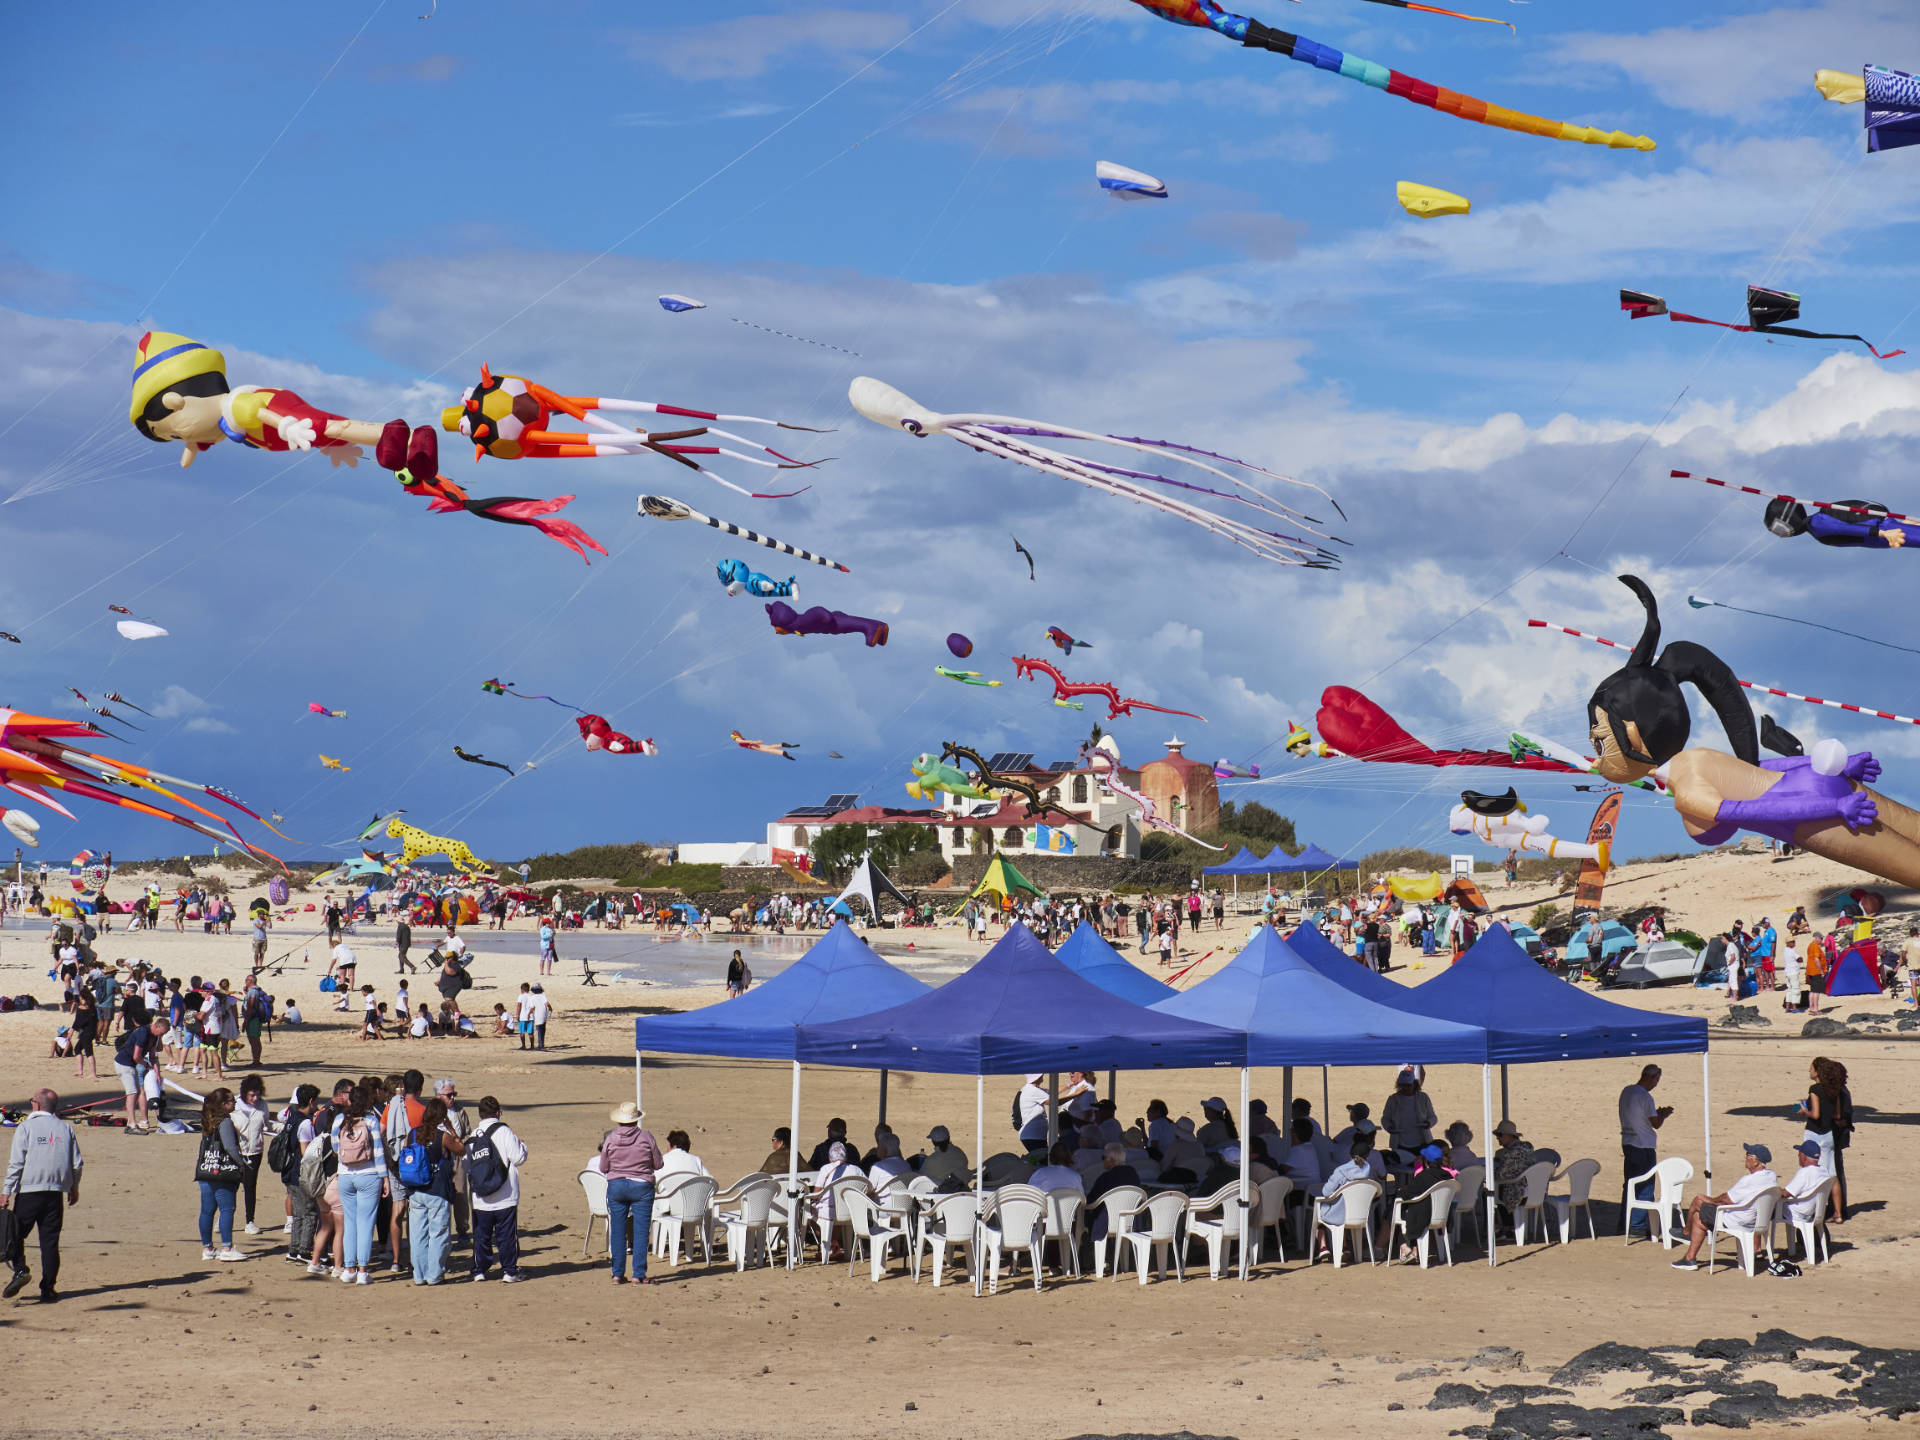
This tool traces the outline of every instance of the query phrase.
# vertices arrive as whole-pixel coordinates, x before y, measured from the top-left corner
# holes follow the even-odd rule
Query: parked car
[[[1704,951],[1698,954],[1677,941],[1659,941],[1635,949],[1623,959],[1616,969],[1610,970],[1602,983],[1606,986],[1623,986],[1637,989],[1659,984],[1692,983],[1700,972]]]

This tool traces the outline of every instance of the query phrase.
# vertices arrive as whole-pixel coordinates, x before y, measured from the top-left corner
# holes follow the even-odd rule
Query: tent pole
[[[885,1127],[887,1120],[889,1070],[883,1067],[879,1073],[878,1104],[878,1124]]]
[[[1500,1067],[1501,1116],[1503,1121],[1510,1119],[1509,1090],[1509,1067],[1504,1062]]]
[[[1495,1239],[1495,1216],[1496,1188],[1494,1182],[1494,1158],[1497,1151],[1493,1131],[1491,1090],[1492,1065],[1483,1063],[1483,1123],[1485,1127],[1487,1156],[1483,1180],[1485,1191],[1485,1237],[1489,1267],[1497,1265]]]
[[[801,1066],[797,1060],[793,1063],[790,1108],[789,1172],[787,1189],[789,1208],[789,1241],[787,1263],[790,1270],[796,1267],[798,1250],[804,1233],[801,1193],[798,1178],[798,1149],[800,1144]]]
[[[1281,1122],[1282,1127],[1290,1141],[1292,1118],[1293,1080],[1293,1066],[1285,1066],[1283,1070],[1283,1118]]]
[[[1249,1245],[1252,1239],[1250,1223],[1252,1216],[1250,1178],[1251,1135],[1250,1128],[1251,1068],[1243,1066],[1241,1070],[1241,1086],[1239,1120],[1240,1130],[1239,1140],[1240,1162],[1239,1168],[1240,1244],[1240,1280],[1248,1280],[1250,1266]]]
[[[1057,1071],[1048,1075],[1047,1149],[1050,1156],[1058,1137],[1058,1116],[1059,1088]]]
[[[636,1049],[635,1064],[635,1082],[636,1088],[635,1099],[636,1107],[644,1110],[642,1067],[642,1056],[640,1051]]]
[[[1117,1070],[1109,1069],[1107,1098],[1109,1103],[1114,1104],[1117,1112],[1116,1090],[1117,1082]]]
[[[1322,1131],[1330,1119],[1330,1067],[1323,1064],[1323,1106],[1321,1119]]]
[[[984,1207],[984,1074],[976,1076],[976,1150],[974,1158],[976,1173],[976,1213],[975,1232],[969,1250],[973,1271],[974,1292],[977,1299],[980,1293],[982,1261],[979,1238],[980,1220]]]
[[[1702,1059],[1703,1119],[1704,1133],[1704,1176],[1706,1193],[1714,1194],[1711,1182],[1712,1151],[1711,1147],[1712,1113],[1710,1093],[1710,1062],[1708,1053],[1703,1050]],[[1667,1217],[1662,1217],[1662,1223],[1666,1223]]]

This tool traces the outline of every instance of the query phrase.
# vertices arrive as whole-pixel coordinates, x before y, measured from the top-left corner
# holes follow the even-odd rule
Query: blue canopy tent
[[[1245,1032],[1248,1064],[1242,1069],[1241,1134],[1247,1135],[1251,1067],[1259,1065],[1287,1067],[1298,1064],[1339,1065],[1396,1064],[1411,1060],[1435,1063],[1485,1063],[1489,1043],[1484,1029],[1427,1018],[1375,1002],[1335,982],[1293,950],[1270,926],[1262,925],[1235,959],[1199,985],[1152,1007],[1155,1011]],[[1241,1146],[1243,1200],[1248,1196],[1251,1146]],[[1248,1260],[1243,1248],[1241,1275],[1245,1278]]]
[[[1237,876],[1241,874],[1257,873],[1262,861],[1243,844],[1237,853],[1227,861],[1203,867],[1202,875],[1222,875]]]
[[[1149,1006],[1180,993],[1133,965],[1083,920],[1054,954],[1059,962],[1109,993],[1143,1006]]]
[[[1359,862],[1335,857],[1309,841],[1299,855],[1294,857],[1286,858],[1277,846],[1267,860],[1281,859],[1286,862],[1277,873],[1321,874],[1336,871],[1357,871]]]

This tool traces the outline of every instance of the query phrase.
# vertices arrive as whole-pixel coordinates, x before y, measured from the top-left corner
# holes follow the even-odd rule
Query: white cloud
[[[752,79],[764,75],[775,63],[801,57],[841,67],[885,50],[907,36],[909,20],[894,12],[831,9],[741,16],[676,31],[654,31],[625,38],[629,57],[685,80]]]

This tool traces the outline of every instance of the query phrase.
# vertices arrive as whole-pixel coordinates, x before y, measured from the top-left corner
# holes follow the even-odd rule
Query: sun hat
[[[1493,1133],[1497,1136],[1519,1137],[1522,1133],[1514,1122],[1510,1119],[1502,1119],[1495,1127]]]
[[[628,1100],[609,1113],[609,1118],[614,1124],[624,1126],[637,1124],[643,1117],[644,1112],[636,1102]]]

